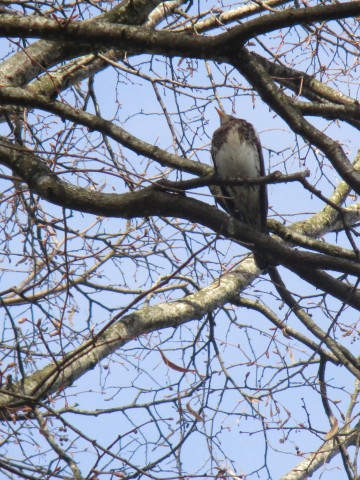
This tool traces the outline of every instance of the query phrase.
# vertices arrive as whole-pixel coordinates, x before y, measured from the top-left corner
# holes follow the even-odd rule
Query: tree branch
[[[291,9],[262,16],[232,29],[224,34],[214,37],[204,37],[194,36],[183,33],[146,30],[139,27],[108,24],[100,20],[95,22],[60,22],[56,20],[40,17],[15,16],[4,14],[0,16],[0,35],[11,37],[42,38],[50,40],[72,41],[93,48],[99,48],[105,46],[115,46],[123,48],[132,53],[144,53],[161,54],[173,56],[186,56],[208,59],[221,59],[224,55],[238,50],[240,44],[244,44],[252,37],[282,28],[293,26],[297,24],[350,17],[360,13],[360,1],[324,6],[320,6],[297,10]]]

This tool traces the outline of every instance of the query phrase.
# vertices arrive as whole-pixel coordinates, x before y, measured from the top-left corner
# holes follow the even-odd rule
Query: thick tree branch
[[[239,43],[244,43],[257,36],[277,30],[282,28],[291,27],[296,25],[335,19],[337,20],[348,17],[357,16],[360,12],[360,0],[353,2],[347,2],[339,4],[323,5],[308,8],[296,9],[291,8],[280,12],[273,13],[256,18],[234,28],[222,35],[222,42],[227,45],[227,49],[236,52],[239,47]]]
[[[333,437],[323,443],[323,445],[316,451],[310,454],[290,471],[286,475],[282,476],[280,480],[307,480],[323,465],[330,462],[339,452],[339,445],[335,444]],[[357,446],[359,442],[360,430],[357,424],[352,430],[345,429],[339,432],[343,448],[353,445]]]
[[[182,30],[184,31],[194,32],[198,34],[217,28],[221,25],[227,25],[230,23],[244,19],[268,9],[283,5],[291,2],[288,0],[265,0],[260,3],[254,2],[254,1],[233,9],[226,11],[221,11],[220,13],[212,12],[212,15],[208,18],[189,25]]]
[[[66,22],[62,24],[55,20],[41,17],[21,17],[4,14],[0,16],[0,35],[11,37],[42,38],[49,40],[74,41],[96,49],[105,46],[115,46],[123,48],[132,53],[144,53],[161,54],[173,56],[188,56],[207,59],[222,59],[223,55],[238,50],[239,46],[255,36],[286,27],[290,27],[301,23],[305,23],[350,17],[360,13],[360,1],[295,10],[291,9],[262,16],[232,29],[228,32],[213,38],[194,36],[183,33],[161,31],[157,32],[133,26],[110,25],[100,21],[94,22]]]
[[[346,105],[357,105],[357,100],[348,96],[315,78],[315,77],[304,72],[279,63],[272,62],[255,52],[251,54],[265,69],[269,75],[273,78],[273,80],[292,89],[297,95],[301,95],[316,102],[325,101],[331,102],[331,104]]]
[[[101,21],[89,23],[81,22],[73,22],[62,25],[56,20],[42,17],[14,16],[5,14],[0,16],[0,36],[11,37],[42,38],[48,40],[57,40],[63,42],[74,42],[88,51],[100,50],[107,46],[115,46],[131,53],[146,53],[161,54],[173,56],[181,56],[187,54],[192,57],[203,58],[211,58],[220,52],[215,48],[222,44],[218,37],[200,37],[189,34],[163,31],[156,31],[134,26],[109,24]]]
[[[66,38],[62,44],[59,38],[55,38],[53,42],[43,41],[36,42],[6,60],[0,67],[0,84],[9,85],[16,85],[20,86],[24,85],[41,73],[45,73],[49,68],[66,59],[72,58],[82,53],[88,52],[88,47],[84,51],[84,46],[73,42],[68,42]],[[162,0],[125,0],[108,12],[104,14],[87,21],[87,24],[97,23],[100,19],[105,25],[108,22],[123,24],[138,25],[143,24],[147,19],[150,13],[160,4]],[[10,23],[18,16],[8,15],[7,17]]]
[[[337,245],[330,244],[322,240],[319,240],[311,236],[305,235],[296,230],[293,226],[287,227],[275,220],[271,219],[268,222],[268,226],[270,231],[278,236],[287,243],[303,247],[321,253],[337,257],[345,258],[356,261],[357,257],[354,251],[349,249],[344,248]],[[308,220],[310,223],[316,214]],[[347,212],[345,212],[346,217]]]
[[[350,226],[359,221],[360,206],[358,203],[345,208],[344,217],[342,219],[339,211],[327,205],[319,212],[314,215],[309,219],[300,222],[296,222],[288,228],[298,233],[314,238],[322,236],[330,231],[342,230],[344,227],[344,218],[345,218],[346,225]],[[349,186],[345,181],[341,181],[336,188],[330,198],[331,202],[339,206],[343,205],[347,198],[351,190]],[[352,165],[354,169],[358,171],[360,170],[360,151],[359,149]]]

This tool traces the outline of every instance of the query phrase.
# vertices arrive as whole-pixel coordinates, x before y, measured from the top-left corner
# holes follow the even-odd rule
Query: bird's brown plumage
[[[261,176],[265,175],[263,158],[261,145],[254,127],[246,121],[223,113],[218,110],[221,123],[220,127],[213,134],[211,153],[216,172],[220,180],[226,180],[243,177],[245,178]],[[236,186],[222,185],[221,189],[223,196],[220,200],[222,206],[228,213],[261,232],[266,232],[266,222],[268,205],[267,201],[266,184],[259,185],[246,185]]]
[[[231,179],[257,177],[265,175],[263,155],[259,138],[253,126],[246,121],[226,114],[217,109],[220,117],[221,126],[213,133],[211,153],[216,173],[220,180],[227,180]],[[239,186],[221,185],[222,198],[218,198],[219,203],[229,214],[258,231],[266,234],[266,226],[268,206],[266,184],[259,185],[243,185]]]

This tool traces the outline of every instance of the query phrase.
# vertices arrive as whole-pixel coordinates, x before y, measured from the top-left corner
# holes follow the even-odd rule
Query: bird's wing
[[[267,185],[262,183],[259,187],[259,197],[261,213],[261,229],[264,234],[267,230],[267,222],[268,206]],[[257,148],[259,157],[260,167],[260,175],[265,177],[265,171],[263,154],[261,145],[259,140],[257,143]]]

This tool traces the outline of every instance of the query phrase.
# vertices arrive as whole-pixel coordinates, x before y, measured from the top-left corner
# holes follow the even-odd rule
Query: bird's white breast
[[[260,168],[259,155],[257,150],[253,143],[245,141],[240,142],[239,136],[236,129],[232,129],[228,134],[227,142],[223,143],[216,154],[216,165],[218,173],[220,177],[228,177],[232,178],[241,177],[256,177],[260,175]]]

